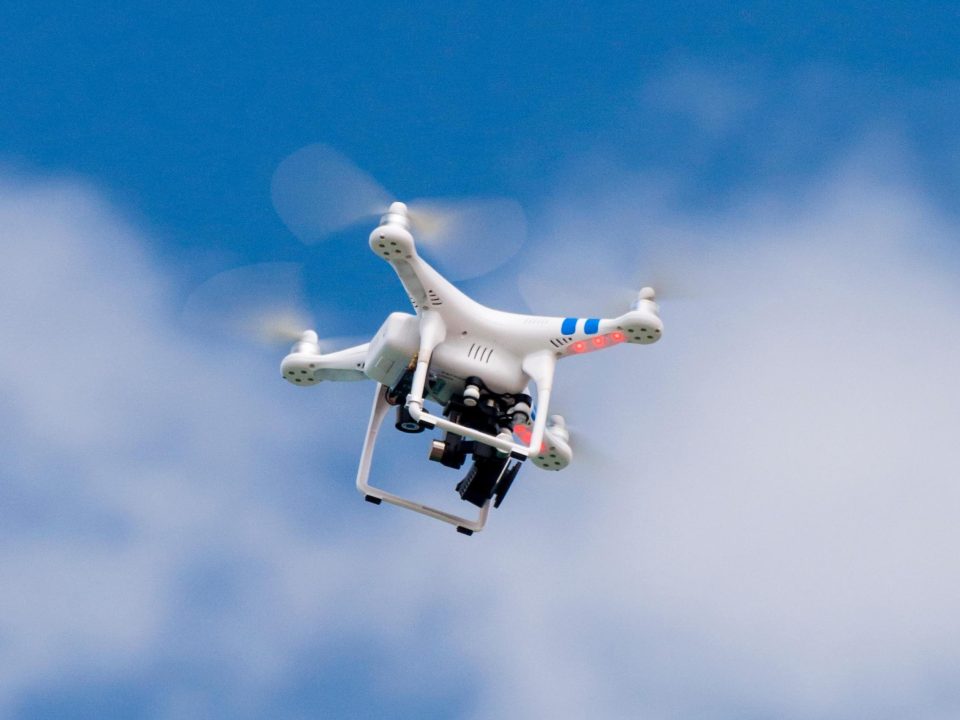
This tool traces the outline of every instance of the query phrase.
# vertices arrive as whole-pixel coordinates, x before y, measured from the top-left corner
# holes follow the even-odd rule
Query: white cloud
[[[274,364],[206,352],[171,321],[174,306],[162,269],[145,254],[150,243],[92,192],[73,183],[5,182],[0,193],[0,221],[9,250],[0,271],[2,420],[5,426],[0,557],[0,708],[15,708],[25,698],[71,681],[156,676],[170,716],[263,714],[300,679],[342,667],[384,702],[444,704],[463,717],[743,717],[862,717],[895,709],[914,718],[952,713],[959,701],[949,685],[958,656],[957,462],[960,335],[952,242],[958,230],[905,181],[891,181],[857,158],[788,196],[752,196],[723,211],[691,214],[636,177],[614,177],[592,197],[555,198],[539,254],[564,281],[555,309],[577,313],[591,252],[621,263],[626,278],[653,256],[705,291],[700,301],[662,302],[667,334],[658,346],[620,348],[562,364],[560,396],[575,427],[587,428],[615,450],[604,466],[581,461],[559,476],[528,469],[485,532],[469,540],[410,513],[367,507],[352,491],[352,464],[369,401],[366,385],[325,386],[301,393],[280,383]],[[356,421],[333,424],[322,414],[331,403]],[[411,462],[422,462],[422,446],[411,440]]]
[[[931,689],[955,668],[960,562],[956,559],[959,462],[953,440],[960,423],[960,333],[956,257],[950,253],[958,231],[907,184],[872,175],[858,156],[832,176],[819,179],[790,198],[752,197],[723,212],[697,217],[660,206],[610,208],[608,189],[552,207],[553,232],[544,246],[565,248],[546,273],[554,277],[574,276],[592,247],[583,238],[604,237],[603,255],[635,268],[650,255],[673,265],[671,274],[695,278],[704,294],[697,302],[662,303],[667,329],[662,345],[579,359],[562,367],[567,400],[621,457],[617,473],[600,478],[581,465],[575,472],[595,496],[585,499],[588,519],[569,533],[584,540],[555,579],[554,595],[539,610],[547,626],[562,627],[572,616],[604,640],[568,636],[567,653],[551,654],[559,666],[574,656],[607,680],[590,697],[618,698],[635,713],[741,715],[748,710],[783,717],[875,715],[894,706],[916,716],[956,707],[958,697]],[[617,197],[643,193],[641,182],[615,177]],[[574,304],[576,280],[565,282],[553,305]],[[681,252],[661,244],[692,240]]]
[[[745,67],[719,68],[688,60],[678,60],[670,65],[643,88],[640,99],[644,104],[691,122],[697,130],[712,139],[716,139],[730,131],[743,116],[756,108],[760,101],[756,85],[760,79],[755,69]]]
[[[133,676],[172,653],[178,663],[193,658],[218,658],[221,673],[268,684],[290,648],[323,610],[344,569],[329,543],[286,517],[274,489],[288,487],[307,471],[306,456],[324,456],[299,441],[314,424],[301,398],[284,401],[275,364],[208,352],[179,330],[172,296],[161,273],[145,253],[146,241],[93,191],[74,182],[42,182],[7,179],[0,190],[0,223],[4,228],[5,257],[0,274],[0,320],[4,442],[4,541],[0,549],[0,706],[12,707],[28,693],[76,676],[105,680]],[[326,429],[332,441],[344,438],[338,428]]]

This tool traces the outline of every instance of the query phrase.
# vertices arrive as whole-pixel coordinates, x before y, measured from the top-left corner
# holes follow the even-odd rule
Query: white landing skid
[[[491,501],[487,501],[479,511],[477,518],[472,520],[398,496],[369,484],[368,480],[371,468],[374,449],[380,428],[391,406],[386,399],[387,387],[378,383],[356,479],[357,488],[367,501],[377,505],[382,501],[417,512],[453,525],[463,534],[470,535],[483,529],[489,512]]]

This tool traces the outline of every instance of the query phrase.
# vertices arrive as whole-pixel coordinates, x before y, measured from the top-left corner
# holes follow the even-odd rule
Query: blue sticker
[[[561,328],[561,334],[566,335],[572,335],[576,333],[577,318],[564,318]]]
[[[584,332],[589,335],[595,334],[598,332],[600,320],[599,318],[590,318],[585,321],[584,326]]]

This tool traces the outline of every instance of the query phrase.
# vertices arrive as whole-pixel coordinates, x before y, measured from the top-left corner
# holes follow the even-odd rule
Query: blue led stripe
[[[598,332],[600,320],[599,318],[590,318],[585,321],[584,326],[584,332],[589,335],[595,334]]]
[[[571,335],[575,334],[577,322],[578,318],[564,318],[561,328],[561,335]]]

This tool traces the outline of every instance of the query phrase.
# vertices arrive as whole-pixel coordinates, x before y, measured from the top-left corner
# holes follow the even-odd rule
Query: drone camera
[[[442,460],[446,446],[445,442],[438,440],[433,440],[428,455],[428,459],[435,462],[439,462]]]
[[[460,436],[450,433],[446,433],[443,440],[432,440],[428,455],[428,459],[454,469],[459,469],[464,464],[468,453],[474,450],[476,444],[471,441],[466,441]]]

